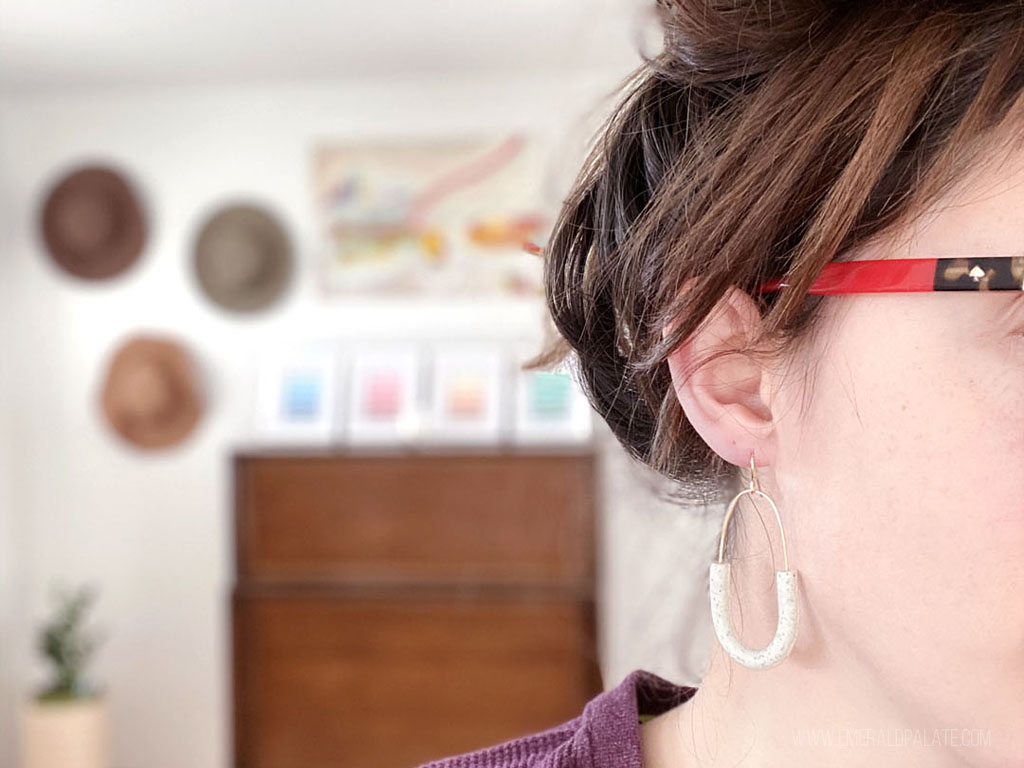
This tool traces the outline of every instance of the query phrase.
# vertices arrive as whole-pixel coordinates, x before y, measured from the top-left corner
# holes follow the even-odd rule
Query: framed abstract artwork
[[[506,356],[499,344],[449,343],[436,347],[432,355],[427,429],[424,438],[427,442],[458,443],[496,443],[502,438],[502,410],[504,390],[508,384],[505,368]]]
[[[344,439],[351,444],[376,445],[415,443],[423,433],[420,390],[421,376],[421,356],[417,347],[395,344],[356,347],[351,351]]]
[[[593,425],[593,410],[568,365],[564,363],[553,370],[522,370],[522,364],[528,356],[520,353],[517,357],[514,409],[513,434],[516,443],[579,443],[588,441],[592,437]]]
[[[356,293],[449,296],[486,294],[538,298],[542,296],[541,259],[523,250],[523,242],[542,239],[550,222],[542,209],[548,168],[541,141],[519,134],[438,139],[316,143],[311,153],[315,211],[321,244],[318,262],[318,284],[324,297]]]
[[[260,441],[323,444],[332,442],[337,434],[340,420],[339,409],[344,381],[339,351],[331,344],[306,346],[297,343],[294,348],[273,350],[264,354],[261,360],[255,404],[255,438]]]

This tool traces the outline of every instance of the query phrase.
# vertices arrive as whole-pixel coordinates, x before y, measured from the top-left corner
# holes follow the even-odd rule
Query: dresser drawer
[[[364,455],[283,457],[237,456],[235,463],[238,574],[246,583],[351,582],[439,582],[535,584],[585,586],[592,582],[594,541],[594,459],[592,454],[468,454],[377,457]]]
[[[341,589],[328,592],[237,591],[234,598],[236,764],[241,768],[403,768],[541,730],[574,717],[601,688],[595,642],[593,602],[570,595],[500,593],[460,598],[442,594],[413,596],[361,594]]]

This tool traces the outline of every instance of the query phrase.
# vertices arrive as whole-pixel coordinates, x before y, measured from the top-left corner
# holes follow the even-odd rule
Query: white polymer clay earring
[[[746,667],[754,669],[767,669],[780,663],[790,652],[796,639],[798,623],[797,571],[789,569],[785,537],[779,512],[773,500],[760,487],[752,453],[751,458],[751,485],[735,496],[727,509],[720,538],[717,562],[712,562],[710,566],[710,600],[713,623],[716,634],[724,650],[739,663]],[[778,609],[778,622],[774,636],[768,645],[760,649],[751,649],[743,645],[737,636],[729,611],[730,563],[723,560],[726,534],[731,517],[740,498],[745,494],[762,495],[771,505],[779,525],[785,570],[776,571],[776,586]]]

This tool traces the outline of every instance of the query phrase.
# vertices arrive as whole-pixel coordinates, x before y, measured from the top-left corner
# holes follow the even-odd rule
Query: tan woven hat
[[[147,226],[139,198],[126,177],[114,168],[100,165],[77,167],[53,184],[44,199],[40,214],[40,227],[43,240],[51,257],[61,269],[79,278],[94,280],[110,278],[124,271],[137,260],[145,245]]]
[[[286,233],[274,215],[260,206],[248,204],[233,204],[222,208],[209,216],[200,229],[194,246],[194,266],[201,289],[215,303],[231,311],[248,312],[266,308],[282,296],[291,281],[293,270],[292,250]]]
[[[191,357],[182,345],[170,339],[153,336],[136,336],[121,345],[110,362],[102,387],[102,409],[109,423],[118,434],[137,447],[148,449],[166,448],[182,441],[191,433],[201,417],[204,407],[196,368]]]

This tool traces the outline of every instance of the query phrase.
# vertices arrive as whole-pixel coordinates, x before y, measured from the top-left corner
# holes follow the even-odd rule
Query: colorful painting
[[[339,424],[338,399],[342,378],[342,362],[334,345],[330,343],[306,343],[295,341],[291,348],[271,344],[262,352],[257,387],[253,438],[260,442],[305,442],[313,444],[329,443],[335,438]]]
[[[281,406],[282,410],[281,416],[288,421],[312,421],[318,418],[323,410],[323,382],[319,372],[315,371],[301,370],[303,371],[286,371],[284,375],[282,398]]]
[[[521,135],[408,143],[391,142],[316,146],[312,154],[316,210],[323,241],[319,285],[326,296],[342,293],[384,293],[449,295],[496,294],[536,297],[542,296],[541,259],[523,247],[527,241],[542,241],[550,223],[541,211],[545,161],[539,142]]]
[[[519,346],[515,351],[516,388],[515,401],[514,438],[519,443],[576,443],[590,441],[593,429],[593,410],[571,369],[578,361],[564,361],[552,370],[524,370],[523,364],[536,350],[526,346]]]
[[[499,440],[501,431],[503,386],[507,371],[505,356],[499,344],[448,343],[437,348],[434,353],[428,440],[448,442],[468,442],[493,443]]]
[[[351,364],[346,440],[354,444],[401,444],[415,441],[421,435],[421,406],[418,396],[421,363],[419,351],[413,346],[396,343],[358,347],[350,352]]]

